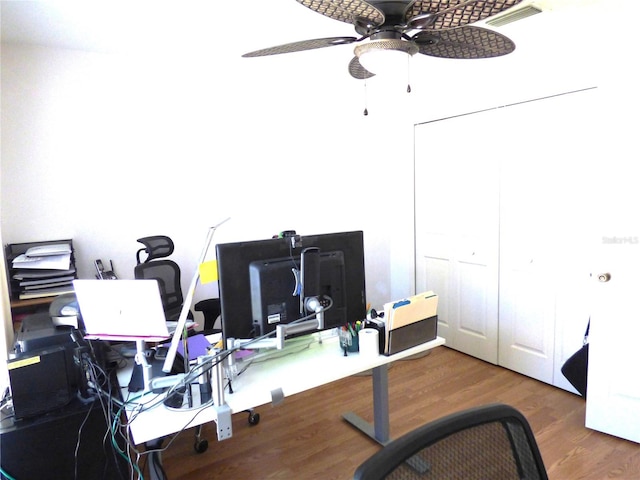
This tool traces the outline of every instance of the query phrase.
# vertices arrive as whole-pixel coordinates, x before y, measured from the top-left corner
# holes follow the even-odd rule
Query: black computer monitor
[[[306,314],[300,300],[307,295],[318,295],[326,306],[329,302],[331,306],[324,314],[324,330],[365,319],[366,313],[365,278],[363,235],[361,231],[346,232],[301,236],[297,235],[263,240],[218,244],[216,248],[222,327],[224,338],[254,338],[273,332],[278,324],[287,324],[298,320]],[[301,268],[306,258],[307,268]]]

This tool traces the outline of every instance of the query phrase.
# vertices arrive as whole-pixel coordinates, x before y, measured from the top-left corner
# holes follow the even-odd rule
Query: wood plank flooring
[[[539,444],[551,480],[565,480],[640,479],[640,445],[584,428],[585,402],[581,397],[465,355],[445,347],[438,347],[425,357],[397,362],[389,369],[389,387],[391,436],[395,438],[422,424],[455,411],[478,405],[495,402],[507,403],[521,410],[531,424]],[[368,421],[372,420],[371,376],[353,377],[288,398],[278,406],[267,405],[257,408],[262,420],[255,426],[248,426],[246,414],[236,414],[233,418],[233,438],[217,443],[214,425],[206,425],[202,434],[209,440],[209,449],[201,455],[194,452],[194,429],[187,430],[175,438],[162,455],[165,470],[170,480],[253,479],[349,479],[357,466],[381,447],[341,419],[341,414],[352,410]]]

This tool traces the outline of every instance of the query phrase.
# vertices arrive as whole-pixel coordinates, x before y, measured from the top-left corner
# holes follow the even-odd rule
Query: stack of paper
[[[18,286],[19,299],[27,299],[54,296],[73,292],[73,282],[76,271],[72,259],[72,249],[70,243],[58,243],[54,244],[36,245],[26,250],[26,252],[18,255],[12,260],[12,284]]]

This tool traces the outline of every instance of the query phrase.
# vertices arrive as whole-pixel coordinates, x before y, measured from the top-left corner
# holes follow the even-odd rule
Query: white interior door
[[[602,161],[594,172],[594,186],[591,198],[591,215],[593,219],[593,276],[590,302],[592,310],[591,321],[586,423],[587,427],[640,443],[640,377],[637,372],[640,361],[640,302],[637,297],[640,290],[640,214],[638,210],[640,203],[637,172],[637,150],[634,144],[637,137],[637,126],[627,120],[635,116],[640,105],[640,94],[630,95],[633,90],[622,90],[627,93],[617,98],[618,86],[607,91],[599,110],[603,119],[600,137],[604,140],[600,146]],[[599,281],[600,274],[609,275]]]
[[[432,290],[439,295],[438,334],[446,339],[448,346],[489,362],[497,363],[498,288],[499,180],[496,157],[489,152],[478,154],[479,138],[490,138],[494,128],[491,122],[496,113],[491,111],[482,114],[483,120],[479,120],[476,115],[459,117],[416,126],[415,151],[416,186],[416,287],[418,291]],[[477,126],[483,121],[484,128]]]
[[[640,360],[640,350],[637,343],[640,338],[640,303],[637,298],[640,287],[640,230],[636,230],[628,237],[633,243],[607,246],[610,251],[602,263],[603,268],[593,276],[593,297],[595,301],[591,318],[588,385],[586,417],[586,427],[640,443],[640,378],[637,371]],[[610,280],[599,281],[598,276],[602,274],[610,275]]]

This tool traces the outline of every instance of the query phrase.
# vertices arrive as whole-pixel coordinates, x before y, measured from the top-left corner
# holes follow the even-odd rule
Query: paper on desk
[[[21,254],[14,259],[12,263],[14,268],[25,269],[39,269],[62,270],[68,270],[70,267],[70,261],[71,253],[64,253],[66,254],[39,256],[41,257],[30,257],[25,254]]]
[[[27,257],[39,257],[44,256],[57,255],[69,253],[70,254],[72,250],[70,244],[66,243],[59,243],[61,244],[56,244],[40,245],[29,248],[25,253]]]
[[[13,279],[18,280],[39,279],[54,278],[66,275],[72,275],[76,273],[76,269],[72,267],[67,270],[40,270],[36,271],[22,270],[17,270],[15,274],[13,275]]]
[[[199,356],[208,354],[208,350],[211,344],[206,337],[202,334],[197,334],[187,338],[188,357],[189,361],[196,360]],[[184,357],[184,350],[183,343],[179,342],[177,349],[178,353]]]

